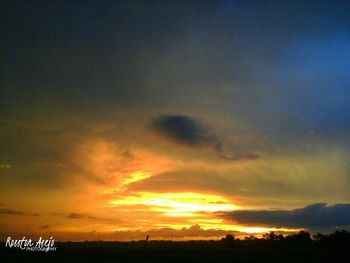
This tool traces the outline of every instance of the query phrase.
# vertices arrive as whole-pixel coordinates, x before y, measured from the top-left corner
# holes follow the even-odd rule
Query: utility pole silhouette
[[[147,235],[144,245],[144,248],[145,250],[149,239],[149,235]]]

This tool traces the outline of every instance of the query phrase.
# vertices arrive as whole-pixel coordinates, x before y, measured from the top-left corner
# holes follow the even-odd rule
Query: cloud
[[[27,216],[25,215],[34,216],[38,216],[41,214],[35,213],[29,213],[17,210],[15,210],[7,208],[2,208],[4,209],[0,209],[0,215],[22,215]]]
[[[183,115],[162,115],[152,121],[152,125],[153,129],[164,136],[178,143],[187,145],[192,146],[206,146],[211,145],[215,147],[220,147],[221,143],[217,136],[209,132],[204,126],[194,119],[190,117]]]
[[[24,215],[24,212],[10,209],[4,208],[5,209],[0,209],[0,214],[15,215]]]
[[[80,219],[94,220],[99,221],[106,221],[118,223],[122,221],[110,218],[105,218],[92,216],[88,214],[76,213],[70,213],[64,216],[66,217],[66,218],[74,220],[77,219],[79,220]]]
[[[350,204],[337,204],[328,206],[323,203],[318,203],[298,209],[290,210],[240,210],[226,213],[222,213],[222,216],[227,219],[234,221],[239,224],[250,225],[261,225],[275,227],[295,227],[293,228],[302,227],[306,228],[325,227],[333,227],[340,226],[344,227],[350,225]]]
[[[180,144],[185,145],[192,147],[211,147],[215,151],[219,158],[226,160],[234,160],[251,159],[255,159],[259,157],[257,154],[236,154],[231,156],[224,154],[224,144],[221,138],[204,125],[193,118],[188,116],[182,115],[171,115],[165,114],[153,119],[151,125],[152,129],[160,134],[165,137],[175,142]]]
[[[98,219],[98,218],[85,214],[75,213],[74,213],[69,213],[71,214],[67,214],[66,217],[66,218],[71,219],[95,219],[93,220]]]
[[[47,225],[43,225],[38,228],[42,229],[47,229],[51,226]]]

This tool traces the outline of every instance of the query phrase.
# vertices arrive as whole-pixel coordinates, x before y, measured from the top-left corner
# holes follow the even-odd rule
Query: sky
[[[300,230],[329,232],[350,227],[350,6],[348,1],[49,1],[3,1],[1,5],[0,146],[0,239],[10,236],[53,236],[58,240],[127,240],[142,239],[148,234],[154,239],[217,239],[229,233],[240,235],[275,231],[288,234]]]

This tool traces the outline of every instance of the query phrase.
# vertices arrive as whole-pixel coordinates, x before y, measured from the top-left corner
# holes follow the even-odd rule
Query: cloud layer
[[[338,226],[343,227],[350,226],[350,204],[337,204],[328,206],[322,202],[318,204],[315,204],[298,209],[290,210],[242,210],[225,213],[223,215],[224,218],[229,219],[239,224],[252,225],[259,225],[275,227],[311,228],[322,227],[336,227]]]

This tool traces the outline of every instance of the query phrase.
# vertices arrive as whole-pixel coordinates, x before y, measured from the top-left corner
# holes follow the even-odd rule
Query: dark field
[[[245,240],[236,242],[202,241],[170,242],[172,241],[150,241],[145,249],[143,241],[131,242],[78,242],[56,243],[57,251],[37,252],[22,251],[17,248],[6,248],[4,243],[1,244],[0,255],[7,262],[350,262],[349,251],[350,247],[348,243],[344,244],[328,244],[317,242],[311,242],[300,244],[293,244],[285,242],[273,242],[265,240]]]

